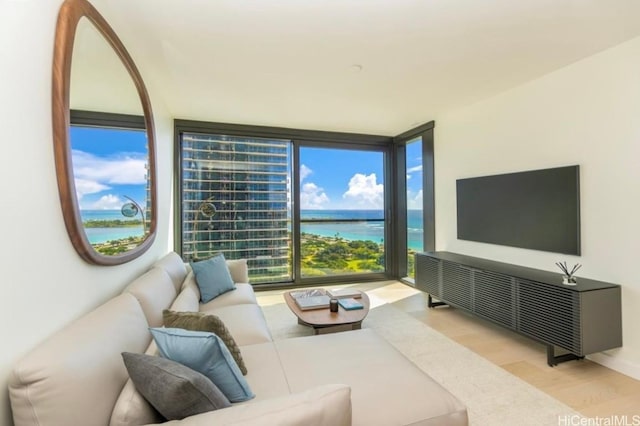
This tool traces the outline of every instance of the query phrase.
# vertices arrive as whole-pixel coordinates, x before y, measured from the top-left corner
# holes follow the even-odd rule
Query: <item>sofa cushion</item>
[[[216,308],[227,306],[242,304],[257,304],[257,300],[253,288],[250,284],[240,283],[234,280],[236,289],[222,294],[203,305],[202,311],[210,311]],[[200,292],[192,270],[190,271],[184,281],[182,285],[180,293],[170,309],[178,311],[198,311],[197,307],[200,303]],[[230,263],[235,261],[227,261]]]
[[[180,292],[172,304],[169,309],[176,311],[198,311],[200,304],[200,294],[192,272],[190,272],[183,285]],[[229,292],[228,295],[235,292]]]
[[[239,402],[251,399],[255,396],[249,387],[240,370],[223,341],[213,333],[185,330],[177,328],[151,328],[150,330],[162,356],[183,364],[205,375],[218,387],[231,402]]]
[[[177,293],[173,283],[171,279],[164,269],[154,267],[134,280],[123,291],[134,295],[141,305],[150,327],[157,327],[162,325],[162,310],[168,308],[173,302],[176,297]]]
[[[111,415],[109,426],[136,426],[146,424],[160,423],[165,420],[161,414],[141,395],[131,379],[128,379],[116,402]]]
[[[235,290],[235,286],[225,259],[223,254],[219,254],[205,260],[198,262],[191,262],[190,264],[194,273],[200,292],[202,302],[206,303],[218,296],[229,291]]]
[[[291,391],[296,392],[325,383],[348,383],[352,391],[351,398],[354,418],[363,425],[467,424],[466,408],[455,397],[416,366],[388,342],[368,328],[341,333],[279,340],[274,342],[283,366]],[[425,401],[421,405],[414,401]]]
[[[252,390],[256,395],[255,399],[250,401],[251,404],[260,400],[289,395],[290,391],[274,342],[266,342],[264,343],[242,346],[243,359],[248,369],[248,373],[245,377]]]
[[[147,322],[139,302],[129,293],[116,296],[94,310],[71,323],[32,350],[16,363],[9,379],[9,391],[11,399],[13,417],[15,425],[69,425],[97,423],[107,424],[116,401],[128,378],[127,372],[120,355],[122,351],[141,352],[147,348],[150,339]]]
[[[226,262],[230,273],[233,280],[235,284],[242,283],[249,283],[248,267],[247,263],[247,259],[235,259],[233,260],[227,260]]]
[[[230,406],[230,402],[222,393],[206,376],[183,365],[165,358],[140,354],[124,352],[122,356],[128,372],[137,389],[167,420],[179,420],[189,416]]]
[[[190,417],[179,422],[169,422],[164,426],[205,426],[229,424],[248,426],[263,426],[267,425],[290,426],[310,425],[317,426],[347,426],[352,424],[350,389],[348,385],[334,384],[327,384],[286,396],[243,404],[235,405],[226,409],[202,414]],[[389,424],[400,424],[396,422]]]
[[[163,269],[171,279],[177,292],[180,288],[188,272],[186,265],[180,256],[174,252],[170,252],[154,263],[153,267],[157,267]]]
[[[262,311],[260,306],[251,304],[240,304],[242,305],[227,306],[209,311],[204,311],[201,305],[201,310],[206,313],[211,313],[219,317],[224,323],[234,337],[235,340],[240,347],[248,345],[273,341]]]
[[[193,331],[202,331],[214,333],[223,340],[244,376],[248,373],[239,348],[230,332],[220,318],[214,315],[197,312],[178,312],[167,310],[163,310],[163,316],[164,326],[171,328],[180,328]]]
[[[160,423],[166,420],[163,417],[140,393],[136,388],[130,377],[121,392],[116,402],[111,415],[109,426],[136,426],[146,424]],[[158,356],[157,344],[152,340],[144,354],[154,356]]]
[[[251,304],[258,305],[257,300],[253,288],[250,284],[240,283],[235,285],[236,290],[222,294],[207,303],[202,303],[201,311],[212,311],[218,308],[229,306],[244,304]]]

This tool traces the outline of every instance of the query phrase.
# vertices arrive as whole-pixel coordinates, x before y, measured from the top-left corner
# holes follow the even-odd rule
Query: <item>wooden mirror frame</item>
[[[141,76],[126,49],[111,27],[95,8],[86,0],[65,0],[60,9],[56,28],[53,63],[52,108],[54,150],[57,179],[61,204],[66,228],[72,243],[79,255],[87,262],[98,265],[116,265],[125,263],[138,257],[150,248],[156,236],[157,218],[156,168],[155,151],[155,133],[150,100]],[[70,140],[70,79],[74,40],[79,20],[84,17],[90,21],[114,50],[134,82],[143,108],[148,144],[151,216],[149,231],[142,243],[133,249],[118,255],[104,255],[97,252],[89,242],[82,221],[76,192]]]

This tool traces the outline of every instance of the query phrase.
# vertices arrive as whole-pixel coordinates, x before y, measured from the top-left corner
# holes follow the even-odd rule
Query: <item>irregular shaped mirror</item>
[[[128,53],[114,32],[98,12],[85,0],[66,0],[61,7],[57,23],[53,73],[53,113],[54,147],[59,191],[66,227],[73,245],[82,258],[91,263],[102,265],[116,265],[132,260],[148,249],[154,240],[156,231],[155,142],[152,114],[147,92],[141,77]]]

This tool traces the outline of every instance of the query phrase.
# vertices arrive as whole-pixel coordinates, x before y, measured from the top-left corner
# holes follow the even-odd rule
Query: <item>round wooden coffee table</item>
[[[330,312],[329,308],[309,310],[302,311],[297,305],[294,299],[289,292],[284,292],[284,298],[288,306],[298,319],[299,324],[312,327],[315,335],[351,330],[356,330],[361,328],[361,323],[367,315],[369,311],[370,302],[366,293],[361,292],[361,297],[356,300],[363,304],[363,308],[354,310],[346,310],[339,306],[338,312]]]

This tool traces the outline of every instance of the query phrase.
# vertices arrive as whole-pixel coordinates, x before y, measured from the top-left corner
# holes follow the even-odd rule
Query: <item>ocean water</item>
[[[110,228],[85,228],[85,233],[90,244],[94,244],[103,243],[107,241],[141,236],[143,235],[143,231],[142,226],[136,226],[132,227]],[[83,222],[91,220],[133,220],[141,218],[128,218],[122,215],[120,210],[80,210],[80,214]]]
[[[130,237],[138,237],[143,235],[142,225],[141,227],[106,228],[85,228],[85,232],[90,244],[104,243],[111,240],[124,239]]]
[[[384,222],[359,222],[337,223],[304,223],[304,219],[384,219],[384,212],[380,210],[301,210],[301,232],[328,237],[339,237],[349,240],[369,240],[379,243],[384,243]],[[423,210],[409,210],[407,220],[408,229],[407,234],[408,247],[417,251],[423,251]]]
[[[350,222],[346,223],[301,223],[302,232],[328,237],[334,237],[338,236],[347,240],[369,240],[379,243],[384,243],[384,222]],[[384,219],[384,212],[380,210],[301,210],[301,220],[310,219]],[[123,228],[87,228],[86,232],[90,243],[100,243],[112,240],[142,235],[142,227],[127,227]],[[408,210],[408,247],[418,251],[423,251],[423,229],[422,224],[423,216],[421,210]],[[128,220],[117,210],[81,210],[82,221],[93,220]]]

